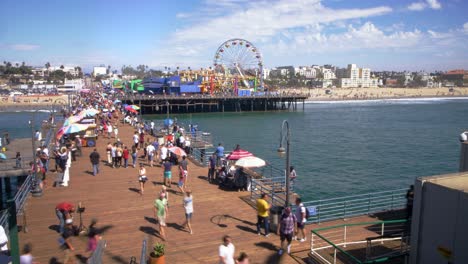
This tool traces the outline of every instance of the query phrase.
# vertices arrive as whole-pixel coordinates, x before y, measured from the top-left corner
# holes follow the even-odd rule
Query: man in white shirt
[[[166,146],[164,144],[161,148],[160,152],[160,156],[161,162],[162,162],[167,159],[168,150]]]
[[[39,143],[42,139],[42,133],[38,130],[36,130],[35,135],[36,142],[37,141],[39,141]]]
[[[233,244],[231,242],[231,238],[227,235],[223,237],[223,244],[219,246],[219,252],[220,264],[234,264],[235,262],[234,258],[235,248]]]
[[[297,221],[297,231],[295,235],[294,240],[299,240],[300,242],[304,242],[306,241],[305,230],[305,224],[307,220],[306,217],[306,208],[302,202],[301,198],[297,197],[295,203],[297,207],[296,208],[295,214]],[[298,235],[300,234],[301,236]]]
[[[133,141],[134,145],[138,148],[139,138],[138,132],[135,132],[133,136]]]
[[[149,161],[151,167],[153,167],[153,163],[155,151],[156,151],[155,147],[151,144],[149,144],[146,148],[147,153],[148,157],[148,161]]]

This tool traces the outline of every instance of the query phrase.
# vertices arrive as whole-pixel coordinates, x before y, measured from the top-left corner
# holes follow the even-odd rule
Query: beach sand
[[[332,88],[328,89],[322,88],[313,88],[293,89],[292,91],[306,95],[310,95],[308,100],[314,101],[343,100],[370,100],[375,99],[398,98],[420,98],[443,97],[461,97],[468,96],[468,87],[455,87],[452,92],[446,87],[441,88]],[[330,90],[331,94],[326,94],[326,90]]]

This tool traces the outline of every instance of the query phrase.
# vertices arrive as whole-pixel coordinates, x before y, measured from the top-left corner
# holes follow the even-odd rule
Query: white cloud
[[[466,22],[465,24],[464,22],[463,29],[464,33],[468,34],[468,22]]]
[[[425,9],[427,5],[425,3],[421,2],[415,2],[417,3],[413,3],[408,6],[408,10],[415,11],[420,11]]]
[[[433,9],[441,9],[442,5],[441,7],[440,1],[439,3],[438,0],[427,0],[427,2],[430,8]]]
[[[18,51],[29,51],[38,49],[40,47],[39,45],[27,44],[15,44],[8,46],[12,49]]]
[[[411,3],[407,8],[408,10],[413,11],[421,11],[427,8],[437,10],[442,8],[442,6],[438,0],[427,0],[424,2],[419,2]]]
[[[320,0],[287,0],[267,1],[227,0],[206,0],[203,10],[212,10],[208,13],[209,19],[205,16],[196,21],[189,19],[192,23],[188,26],[178,30],[170,37],[171,41],[156,55],[159,64],[163,60],[168,62],[180,57],[182,61],[193,60],[195,55],[210,52],[214,52],[219,45],[226,40],[237,37],[246,39],[255,43],[268,43],[291,33],[290,31],[302,31],[311,28],[319,32],[322,25],[339,24],[345,21],[383,15],[391,12],[392,8],[385,6],[379,6],[371,8],[335,9],[325,7]],[[208,62],[212,59],[200,56],[199,60]],[[178,14],[180,19],[188,14]]]

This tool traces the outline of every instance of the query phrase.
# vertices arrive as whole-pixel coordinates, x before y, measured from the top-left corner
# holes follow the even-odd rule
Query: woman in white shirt
[[[183,204],[185,211],[185,215],[186,219],[184,223],[181,225],[188,228],[190,234],[194,234],[193,233],[191,225],[191,221],[193,213],[193,198],[190,190],[186,190],[185,192],[185,196],[183,200]]]

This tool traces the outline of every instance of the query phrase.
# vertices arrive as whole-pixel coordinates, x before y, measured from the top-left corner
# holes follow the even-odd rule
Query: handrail
[[[318,223],[331,220],[344,219],[354,216],[370,214],[390,210],[400,209],[405,207],[406,201],[405,195],[406,193],[406,189],[397,189],[395,190],[383,191],[347,196],[303,202],[304,206],[315,209],[315,215],[311,215],[306,223]]]
[[[142,246],[140,258],[140,264],[145,264],[147,263],[146,258],[147,260],[147,241],[146,237],[143,241]]]
[[[336,225],[328,227],[314,229],[310,231],[311,235],[311,254],[320,258],[327,263],[331,263],[318,253],[318,250],[334,247],[333,263],[336,263],[336,257],[337,259],[336,251],[340,252],[351,259],[354,263],[361,264],[379,263],[392,258],[404,256],[402,243],[400,247],[401,252],[398,254],[393,254],[393,253],[381,255],[375,258],[370,258],[369,255],[372,246],[370,242],[373,240],[383,243],[384,241],[399,240],[403,243],[403,235],[405,226],[400,227],[398,231],[401,236],[395,236],[389,237],[383,233],[386,226],[388,231],[388,225],[395,224],[403,224],[407,222],[406,218],[405,219],[393,220],[377,221],[354,223]],[[374,226],[376,225],[380,225],[379,231],[381,235],[377,238],[372,238],[358,239],[358,241],[346,241],[348,227],[361,226]],[[340,246],[346,247],[347,244],[358,244],[360,243],[367,243],[366,254],[366,258],[362,261],[352,255]],[[331,230],[333,229],[343,230],[343,235],[333,235],[334,239],[343,239],[340,243],[332,242],[331,239],[325,238],[326,235],[318,234],[322,231]],[[317,243],[314,237],[314,235],[325,241],[327,246],[318,245],[314,249],[314,242]],[[391,231],[395,235],[397,231]]]

